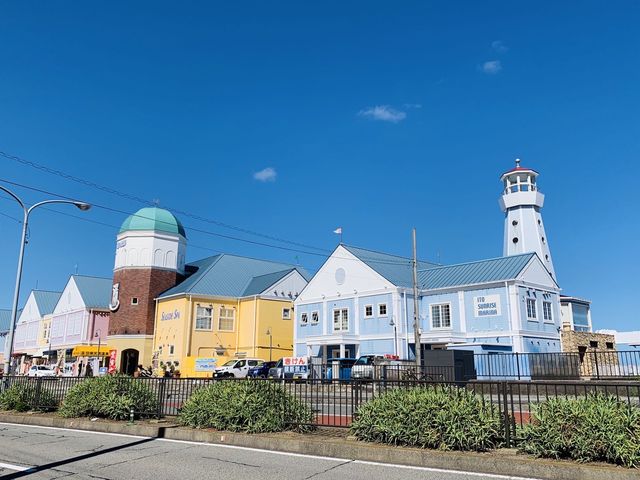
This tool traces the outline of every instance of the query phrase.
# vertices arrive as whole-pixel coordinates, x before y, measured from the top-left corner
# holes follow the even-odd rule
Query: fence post
[[[511,447],[511,423],[509,417],[509,404],[507,396],[507,382],[503,381],[498,385],[501,387],[503,399],[503,423],[505,435],[505,443],[507,447]]]
[[[162,377],[159,379],[158,394],[158,406],[157,417],[160,418],[163,416],[163,410],[164,398],[166,386],[166,378]]]
[[[517,351],[515,354],[516,358],[517,374],[518,381],[519,380],[521,380],[520,367],[519,358],[519,354]]]
[[[34,396],[34,406],[38,407],[41,406],[40,403],[41,392],[42,388],[42,384],[43,378],[41,377],[36,377],[36,386]]]
[[[593,352],[595,366],[596,372],[596,377],[598,380],[600,379],[599,370],[597,350]]]

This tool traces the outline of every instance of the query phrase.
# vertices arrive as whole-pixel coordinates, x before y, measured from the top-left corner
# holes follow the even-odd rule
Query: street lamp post
[[[393,317],[389,320],[389,325],[393,327],[394,333],[394,355],[398,356],[397,339],[397,327],[396,322],[395,322]]]
[[[269,350],[270,354],[269,357],[269,361],[272,361],[272,330],[270,326],[267,330],[266,334],[269,336]]]
[[[99,374],[101,365],[100,349],[101,343],[101,329],[97,329],[95,335],[93,336],[98,338],[97,359],[98,357],[98,370],[97,374]]]
[[[0,184],[0,189],[8,194],[17,201],[23,210],[23,215],[21,240],[15,284],[11,318],[5,346],[4,374],[8,376],[11,372],[11,358],[13,351],[13,339],[15,330],[22,272],[24,254],[29,216],[33,210],[43,205],[50,204],[70,204],[75,206],[81,210],[85,211],[91,208],[90,204],[83,202],[69,200],[55,199],[42,201],[28,207],[24,203],[17,195],[5,187]]]

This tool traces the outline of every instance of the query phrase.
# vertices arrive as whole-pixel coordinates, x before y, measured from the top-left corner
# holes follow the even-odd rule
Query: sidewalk
[[[93,421],[86,419],[65,419],[53,414],[36,414],[0,413],[0,422],[105,432],[177,440],[230,445],[267,450],[403,465],[541,479],[561,480],[637,480],[640,476],[638,469],[628,469],[602,464],[580,464],[572,462],[538,459],[518,454],[510,448],[488,453],[446,452],[364,443],[350,438],[346,429],[320,429],[311,434],[300,434],[289,432],[274,434],[250,434],[193,429],[179,426],[174,423],[150,420],[138,421],[133,424],[100,419]]]

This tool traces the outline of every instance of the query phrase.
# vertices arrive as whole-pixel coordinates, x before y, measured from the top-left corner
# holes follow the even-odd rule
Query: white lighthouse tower
[[[520,166],[520,159],[515,159],[516,167],[502,174],[501,179],[504,185],[504,191],[499,201],[501,209],[505,214],[504,241],[503,255],[508,256],[532,252],[536,252],[547,269],[555,280],[555,273],[541,212],[544,202],[544,195],[538,190],[537,183],[538,171]]]

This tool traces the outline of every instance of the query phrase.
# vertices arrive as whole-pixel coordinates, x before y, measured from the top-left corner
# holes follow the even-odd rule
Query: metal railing
[[[136,412],[137,415],[152,417],[169,417],[178,415],[183,405],[195,391],[215,382],[238,381],[250,381],[267,382],[275,389],[280,388],[289,393],[290,397],[308,406],[313,413],[312,425],[328,427],[348,427],[356,416],[359,407],[390,390],[428,387],[445,389],[453,393],[462,389],[470,390],[501,418],[507,445],[515,445],[517,428],[531,421],[532,412],[535,405],[553,398],[578,398],[597,392],[609,394],[630,405],[640,407],[640,381],[577,381],[563,380],[547,381],[481,380],[464,382],[434,381],[419,378],[405,379],[388,375],[384,378],[337,380],[309,379],[258,379],[252,380],[236,379],[186,378],[142,378],[120,377],[122,382],[138,382],[147,386],[157,400],[157,410],[150,412]],[[72,387],[86,380],[86,378],[68,377],[4,377],[0,383],[0,392],[16,384],[30,386],[32,405],[39,405],[39,398],[50,398],[41,393],[47,390],[60,404]],[[288,409],[283,405],[283,415]]]
[[[490,353],[474,355],[475,372],[477,379],[534,380],[625,379],[640,379],[640,350],[634,351],[612,351],[598,351],[550,353]]]

